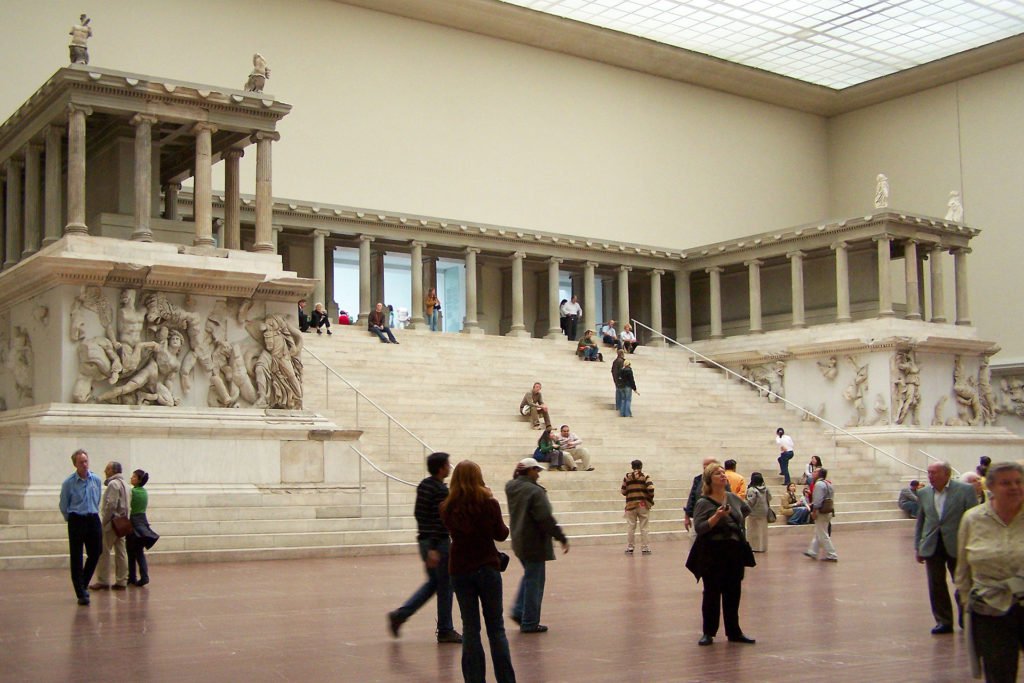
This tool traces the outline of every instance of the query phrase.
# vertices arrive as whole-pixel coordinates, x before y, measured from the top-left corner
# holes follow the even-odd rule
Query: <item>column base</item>
[[[719,340],[724,339],[724,334],[713,334],[711,335],[710,335],[709,339],[714,340]]]
[[[505,335],[506,337],[523,338],[530,338],[532,335],[523,327],[520,328],[513,328]]]
[[[83,223],[68,223],[64,229],[64,234],[81,234],[88,235],[89,233],[88,227]]]
[[[944,323],[948,322],[947,318],[943,317],[939,316],[941,317],[935,317],[931,318],[930,322],[935,323]]]
[[[145,231],[137,231],[132,233],[131,238],[132,241],[149,242],[153,242],[153,234],[151,230]]]
[[[5,260],[3,263],[2,268],[3,270],[7,270],[13,267],[18,262],[9,260]]]
[[[666,343],[663,337],[657,337],[651,339],[647,344],[648,347],[665,347]]]
[[[794,323],[791,325],[791,329],[804,329],[808,326],[805,322],[800,322],[798,323]]]
[[[562,332],[560,328],[550,328],[544,338],[550,340],[556,340],[560,339],[567,340],[567,338]]]
[[[905,316],[905,319],[910,320],[922,320],[922,315],[918,314],[909,314]]]
[[[955,324],[959,326],[971,326],[973,322],[969,319],[963,319],[961,320],[956,320]]]
[[[211,237],[196,237],[193,241],[193,247],[216,247],[216,241]]]
[[[34,249],[30,250],[26,249],[27,250],[22,251],[20,260],[24,260],[35,254],[38,250]]]
[[[58,241],[61,238],[55,237],[47,237],[42,240],[42,247],[46,247]]]
[[[852,317],[850,316],[844,316],[840,317],[837,317],[835,322],[840,323],[845,323],[852,322]]]
[[[429,329],[429,327],[426,323],[425,318],[421,317],[413,317],[407,325],[405,329]]]
[[[895,316],[895,312],[890,310],[891,311],[880,311],[877,316],[879,318],[890,318]]]
[[[763,334],[764,330],[761,328],[752,328],[749,330],[749,334]]]
[[[463,327],[462,332],[464,334],[477,335],[481,335],[485,334],[485,330],[481,327],[474,325],[470,326],[468,325]]]
[[[253,244],[252,251],[254,252],[273,253],[277,252],[276,251],[273,244],[268,242],[258,243]]]

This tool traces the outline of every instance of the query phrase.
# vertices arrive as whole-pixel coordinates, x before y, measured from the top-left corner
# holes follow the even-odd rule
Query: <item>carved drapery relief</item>
[[[854,356],[848,356],[847,359],[854,368],[855,374],[851,384],[844,389],[843,396],[847,401],[851,402],[855,411],[855,417],[844,426],[850,427],[864,426],[866,422],[866,407],[864,401],[868,388],[868,364],[859,367]]]
[[[829,381],[834,380],[838,374],[838,361],[836,356],[831,356],[826,360],[821,360],[817,361],[818,368],[824,378]]]
[[[982,356],[979,368],[978,384],[979,396],[982,411],[982,417],[981,424],[986,425],[984,426],[996,424],[998,405],[991,382],[991,377],[990,360],[988,356]]]
[[[302,346],[302,335],[298,328],[288,323],[284,317],[276,314],[266,315],[262,323],[248,325],[247,328],[252,336],[261,340],[263,348],[253,367],[257,390],[257,407],[288,409],[302,409],[302,390],[301,383],[303,367],[300,357]]]
[[[49,320],[49,308],[44,305],[38,305],[33,308],[33,318],[44,328],[48,326]]]
[[[958,355],[954,359],[953,382],[953,393],[956,400],[957,412],[957,417],[946,422],[947,425],[956,426],[961,426],[965,425],[974,426],[981,424],[983,420],[983,409],[975,378],[966,374],[963,365],[962,357]]]
[[[72,305],[70,316],[70,340],[77,343],[78,373],[72,391],[72,402],[77,403],[86,403],[94,400],[92,393],[93,382],[103,382],[116,383],[122,370],[120,358],[114,346],[111,306],[104,298],[100,288],[85,286]],[[87,337],[86,326],[86,313],[90,311],[95,314],[108,336]]]
[[[208,371],[212,371],[211,345],[204,333],[203,321],[200,315],[189,308],[190,299],[186,298],[186,307],[180,307],[169,302],[163,292],[153,292],[145,296],[143,302],[146,309],[145,320],[150,329],[155,332],[158,328],[163,326],[181,331],[187,334],[192,351],[202,367]]]
[[[768,396],[769,402],[777,402],[780,397],[784,397],[784,381],[786,365],[786,361],[777,361],[771,365],[749,366],[745,365],[741,366],[740,374],[760,387],[759,396]]]
[[[1008,376],[1000,378],[1000,396],[998,404],[998,412],[1005,414],[1009,414],[1024,418],[1024,377],[1016,376]]]
[[[19,401],[27,401],[33,399],[33,376],[34,358],[29,335],[27,330],[15,325],[11,338],[5,364],[14,378],[15,388]]]
[[[873,407],[874,411],[874,415],[868,424],[871,426],[880,425],[884,426],[889,424],[889,406],[882,393],[876,394],[876,399]]]
[[[919,425],[919,407],[921,399],[920,382],[920,370],[913,350],[896,351],[892,361],[893,388],[892,403],[894,408],[893,423],[902,426],[909,419],[911,425]]]
[[[948,396],[941,396],[936,403],[933,412],[933,418],[931,422],[931,426],[941,426],[945,424],[943,414],[944,414],[945,406],[948,401]]]

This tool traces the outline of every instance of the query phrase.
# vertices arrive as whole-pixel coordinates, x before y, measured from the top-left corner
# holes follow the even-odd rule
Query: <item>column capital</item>
[[[966,255],[972,253],[972,249],[968,247],[954,247],[949,249],[949,253],[954,255],[961,254]]]
[[[320,237],[325,238],[331,236],[332,232],[328,230],[320,229],[316,229],[311,232],[316,237]]]
[[[945,251],[946,249],[941,242],[933,242],[931,243],[926,243],[925,247],[929,250],[934,252],[938,252]]]
[[[251,142],[255,143],[266,140],[273,142],[279,141],[281,138],[280,133],[273,131],[256,131],[249,138]]]
[[[88,106],[75,103],[67,103],[66,110],[69,114],[81,112],[86,116],[90,116],[93,112],[92,108]]]
[[[872,236],[871,239],[874,242],[887,241],[891,241],[892,236],[886,233],[881,233],[883,234]]]
[[[414,247],[418,247],[422,248],[427,246],[428,244],[427,242],[420,240],[410,240],[410,246]]]
[[[468,255],[469,254],[478,254],[482,251],[481,250],[480,248],[472,247],[467,247],[464,249],[464,253]]]
[[[24,166],[24,159],[16,156],[12,156],[7,159],[5,163],[5,167],[11,170],[8,172],[17,172],[20,168]]]
[[[632,271],[632,266],[620,265],[618,268],[619,271],[628,273],[628,272]]]
[[[664,275],[665,274],[665,270],[655,268],[650,271],[650,275],[653,277],[660,277]]]
[[[176,192],[180,192],[182,188],[182,183],[167,183],[164,187]]]
[[[23,152],[26,156],[30,153],[37,153],[41,154],[44,148],[43,143],[35,140],[30,140],[29,142],[25,143]]]
[[[516,251],[511,254],[513,259],[521,260],[525,259],[527,255],[525,251]]]
[[[557,257],[550,257],[548,261],[551,264],[560,264],[564,262],[564,259]]]
[[[221,156],[225,159],[241,159],[244,155],[244,150],[239,148],[230,148],[223,151]]]
[[[764,261],[759,259],[752,259],[743,262],[743,266],[744,265],[748,267],[759,267],[764,265]]]
[[[848,249],[849,243],[843,240],[832,243],[829,248],[832,250]]]
[[[219,129],[214,125],[208,122],[197,122],[192,126],[190,130],[193,134],[197,134],[201,132],[207,131],[212,134],[218,132]]]
[[[903,240],[904,244],[908,244],[917,245],[922,243],[920,239],[912,238],[907,238]]]
[[[709,274],[716,273],[720,273],[724,272],[724,268],[717,266],[705,268],[705,272]]]
[[[280,233],[283,232],[284,226],[280,224],[272,224],[270,229],[274,232]]]
[[[129,121],[132,126],[137,126],[143,124],[147,124],[152,125],[158,123],[159,119],[155,116],[147,114],[137,113],[131,117]]]
[[[369,235],[361,234],[357,237],[361,243],[371,243],[375,241],[375,237]]]
[[[586,261],[584,264],[585,267],[593,269],[598,267],[600,265],[598,262],[590,261]]]
[[[214,227],[218,229],[223,227],[225,225],[225,221],[224,218],[223,218],[218,217],[213,220],[213,223]]]
[[[796,249],[795,251],[787,252],[786,257],[790,259],[801,259],[806,256],[806,252],[801,251]]]

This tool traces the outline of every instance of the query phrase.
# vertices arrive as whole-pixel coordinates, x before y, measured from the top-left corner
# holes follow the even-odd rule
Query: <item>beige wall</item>
[[[1003,348],[995,362],[1024,361],[1024,341],[1021,306],[1012,279],[1024,254],[1024,231],[1021,224],[1024,206],[1024,64],[1019,64],[835,118],[829,122],[829,152],[832,195],[829,212],[837,216],[854,215],[871,210],[876,172],[886,172],[891,183],[891,207],[943,218],[949,190],[960,189],[963,193],[965,222],[983,232],[972,244],[974,251],[968,258],[971,316],[983,338],[997,340]],[[947,311],[951,318],[954,300],[951,286],[952,258],[943,259],[947,276]]]

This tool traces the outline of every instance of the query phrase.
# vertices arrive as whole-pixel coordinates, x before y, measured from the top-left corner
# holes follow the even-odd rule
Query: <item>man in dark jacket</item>
[[[625,353],[624,349],[617,349],[617,357],[613,362],[611,368],[611,372],[615,388],[615,407],[617,412],[620,411],[625,389],[629,391],[625,384],[620,377],[620,373],[625,361],[624,357]]]
[[[452,611],[453,593],[448,572],[450,540],[449,533],[441,521],[439,507],[448,495],[448,488],[444,481],[451,472],[448,453],[436,452],[427,457],[428,477],[422,480],[418,486],[414,511],[418,530],[417,540],[428,579],[402,606],[388,614],[388,625],[393,636],[398,638],[400,626],[437,593],[437,642],[442,643],[462,643],[462,636],[453,628]]]
[[[399,343],[394,336],[388,324],[389,316],[384,310],[383,304],[378,301],[374,310],[369,313],[367,321],[369,331],[377,336],[381,342],[397,344]]]
[[[524,574],[515,599],[511,619],[519,624],[522,633],[539,633],[547,631],[548,627],[539,623],[545,582],[545,563],[555,559],[552,538],[559,540],[565,553],[569,552],[569,542],[552,515],[552,509],[545,490],[537,483],[542,467],[534,458],[525,458],[517,465],[513,479],[508,482],[505,488],[508,504],[513,551],[524,567]]]

